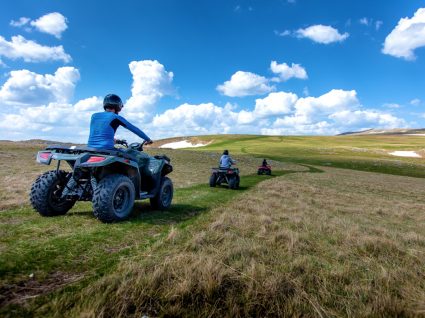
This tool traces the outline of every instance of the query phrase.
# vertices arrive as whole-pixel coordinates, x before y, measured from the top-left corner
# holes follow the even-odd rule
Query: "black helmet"
[[[229,153],[229,151],[228,150],[224,150],[223,155],[228,155]]]
[[[123,104],[121,98],[117,95],[113,94],[109,94],[105,96],[103,103],[103,107],[106,111],[106,108],[111,108],[116,109],[114,110],[118,112],[123,108]]]

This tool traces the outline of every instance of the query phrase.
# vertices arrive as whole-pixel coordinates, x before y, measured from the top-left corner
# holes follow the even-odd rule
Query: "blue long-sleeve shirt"
[[[113,112],[108,112],[106,111],[93,114],[91,118],[90,129],[90,135],[88,141],[88,147],[102,149],[114,149],[114,136],[116,131],[119,126],[122,126],[129,130],[141,138],[147,141],[150,141],[150,138],[141,130],[129,122],[123,117],[118,115]]]
[[[235,163],[235,161],[231,159],[232,158],[228,155],[222,155],[220,159],[219,167],[220,166],[222,168],[230,168],[233,163]]]

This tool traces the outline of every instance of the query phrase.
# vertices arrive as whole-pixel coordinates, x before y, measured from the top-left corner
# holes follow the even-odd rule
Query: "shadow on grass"
[[[173,204],[168,210],[162,211],[153,209],[150,205],[142,202],[136,202],[132,214],[129,221],[134,222],[138,222],[156,225],[168,225],[175,224],[187,221],[196,217],[207,210],[208,210],[208,207],[204,206],[188,204],[183,204],[179,203]]]

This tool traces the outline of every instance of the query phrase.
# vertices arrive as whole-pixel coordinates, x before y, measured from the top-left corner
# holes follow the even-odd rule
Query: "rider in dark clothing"
[[[265,160],[267,159],[263,159],[262,166],[267,167],[268,165],[267,161]]]
[[[122,110],[123,104],[119,96],[112,94],[108,94],[104,99],[103,106],[105,111],[93,114],[91,118],[90,129],[90,135],[88,141],[88,147],[100,149],[114,149],[114,137],[116,130],[120,125],[134,133],[141,138],[145,140],[147,144],[151,144],[152,140],[141,130],[117,114]]]

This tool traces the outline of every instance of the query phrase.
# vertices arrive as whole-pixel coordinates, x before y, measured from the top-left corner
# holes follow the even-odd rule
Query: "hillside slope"
[[[425,155],[425,136],[399,135],[330,136],[266,136],[244,135],[215,135],[213,136],[201,136],[195,137],[208,145],[192,149],[196,151],[207,152],[213,151],[220,152],[227,148],[234,156],[241,155],[250,155],[260,158],[268,158],[288,162],[319,165],[359,170],[420,177],[425,177],[425,163],[423,158],[397,157],[392,154],[397,151],[409,151],[421,157]]]

